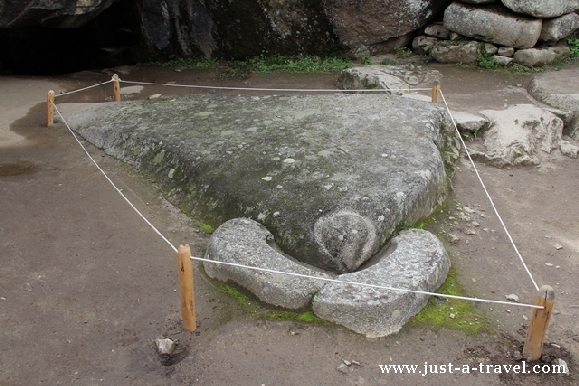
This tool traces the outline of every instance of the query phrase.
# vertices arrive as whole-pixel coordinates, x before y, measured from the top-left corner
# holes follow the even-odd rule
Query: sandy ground
[[[183,332],[180,325],[177,259],[170,247],[156,235],[113,189],[80,148],[62,122],[45,128],[45,92],[71,90],[110,79],[110,72],[91,71],[55,78],[0,77],[0,311],[0,385],[66,384],[99,385],[183,385],[188,384],[231,385],[348,385],[521,384],[577,384],[576,359],[579,354],[579,329],[576,322],[579,300],[578,266],[579,254],[578,161],[563,157],[557,152],[546,156],[540,168],[497,169],[476,164],[538,286],[549,283],[556,291],[555,313],[546,338],[545,354],[565,358],[571,368],[571,376],[447,372],[443,374],[385,374],[379,365],[417,365],[424,373],[424,364],[467,366],[514,364],[512,353],[521,348],[530,309],[482,304],[476,306],[490,318],[495,334],[466,335],[460,331],[411,326],[387,338],[370,340],[337,326],[319,326],[290,321],[274,322],[254,319],[196,270],[195,280],[198,329],[195,333]],[[525,303],[534,301],[535,289],[502,230],[471,166],[462,159],[453,180],[453,196],[430,230],[458,235],[459,241],[448,248],[459,279],[470,296],[503,300],[505,295],[515,293]],[[193,255],[202,256],[208,236],[198,232],[198,222],[183,215],[163,198],[159,187],[126,165],[87,145],[92,155],[129,199],[173,244],[190,243]],[[453,110],[475,112],[485,109],[502,109],[505,103],[537,103],[525,92],[531,76],[506,75],[450,66],[436,66],[444,75],[442,88]],[[139,81],[274,87],[334,88],[334,77],[275,76],[259,75],[245,80],[216,79],[213,73],[176,72],[157,68],[120,68],[121,78]],[[86,92],[57,98],[57,102],[98,102],[112,99],[110,83]],[[178,340],[178,352],[169,362],[158,357],[152,340],[161,336]],[[141,98],[155,93],[182,94],[191,90],[146,86],[142,93],[124,98]],[[358,361],[344,374],[336,369],[344,359]],[[459,219],[463,206],[475,209],[468,220]],[[572,67],[561,72],[561,77],[579,76],[579,69]],[[474,229],[475,235],[465,235],[465,229]]]

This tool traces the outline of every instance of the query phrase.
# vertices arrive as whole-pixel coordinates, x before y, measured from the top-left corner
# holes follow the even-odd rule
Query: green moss
[[[457,330],[461,330],[470,335],[480,333],[493,333],[487,318],[469,302],[456,299],[444,298],[438,298],[433,296],[429,300],[427,304],[409,323],[410,326],[422,325],[426,325],[436,330],[442,328]],[[459,296],[464,296],[464,292],[456,278],[456,271],[451,267],[447,279],[439,289],[437,293]]]
[[[199,227],[201,230],[202,231],[208,234],[212,234],[216,231],[215,230],[211,225],[207,224],[200,224]]]
[[[275,321],[280,321],[289,320],[315,324],[320,325],[330,325],[331,323],[325,321],[315,316],[311,309],[301,313],[297,312],[275,309],[269,309],[260,304],[259,301],[251,298],[240,290],[223,282],[213,281],[214,285],[222,292],[235,300],[244,312],[253,318],[257,319]]]

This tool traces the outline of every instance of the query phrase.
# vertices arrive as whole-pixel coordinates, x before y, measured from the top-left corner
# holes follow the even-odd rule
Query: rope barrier
[[[469,160],[473,167],[477,177],[493,209],[495,214],[499,220],[502,226],[504,231],[508,238],[514,250],[521,262],[536,290],[539,291],[539,287],[533,278],[533,277],[524,260],[517,247],[496,207],[494,202],[487,189],[483,181],[463,139],[458,129],[457,124],[450,110],[444,94],[440,91],[441,96],[446,107],[446,109],[454,125],[457,134],[464,148]]]
[[[420,88],[412,89],[408,88],[390,89],[358,89],[352,90],[330,89],[286,89],[264,88],[235,87],[223,86],[184,85],[184,84],[165,83],[161,84],[157,83],[126,81],[119,79],[122,83],[142,85],[154,85],[161,86],[180,87],[204,89],[229,90],[240,91],[257,91],[280,92],[298,92],[321,93],[385,93],[393,91],[402,91],[406,92],[413,91],[431,91],[433,88]]]
[[[92,85],[87,87],[72,91],[68,92],[63,92],[59,94],[55,95],[55,97],[60,96],[68,95],[73,94],[78,92],[83,91],[96,87],[108,84],[109,83],[113,82],[113,80],[111,80],[101,83]]]
[[[496,300],[474,298],[417,290],[402,289],[385,286],[326,278],[290,272],[285,272],[235,263],[225,262],[191,256],[191,259],[205,263],[227,265],[251,270],[276,274],[308,278],[321,281],[338,283],[397,292],[411,293],[476,302],[480,302],[506,305],[538,309],[544,309],[543,306]],[[95,166],[112,186],[122,197],[129,205],[152,229],[158,235],[177,253],[178,249],[141,213],[107,175],[105,171],[101,168],[82,143],[58,109],[54,102],[50,102],[63,122],[76,141]],[[442,97],[457,131],[456,123],[441,92]],[[279,91],[284,89],[252,89],[250,90],[271,91]],[[87,87],[81,90],[84,90],[111,82],[108,82]],[[466,147],[459,132],[459,136],[466,150]],[[303,90],[287,89],[293,91],[305,91]],[[536,285],[531,275],[531,281]],[[238,89],[243,89],[247,90],[247,88],[235,88]],[[483,184],[482,180],[479,175],[479,179]],[[492,200],[487,192],[488,198]],[[81,91],[77,90],[69,93]],[[331,90],[334,92],[341,90]],[[523,265],[526,267],[523,260]]]

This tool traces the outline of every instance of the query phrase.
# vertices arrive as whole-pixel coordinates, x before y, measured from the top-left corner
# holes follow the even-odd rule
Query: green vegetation
[[[248,296],[236,288],[221,282],[213,281],[216,287],[222,292],[236,300],[242,310],[246,313],[257,319],[268,320],[272,321],[291,320],[322,325],[329,325],[330,323],[319,318],[314,315],[311,309],[301,313],[289,311],[268,309],[261,306],[257,300],[254,301]]]
[[[471,302],[448,298],[438,298],[433,296],[429,300],[427,304],[409,323],[410,326],[422,325],[426,325],[434,329],[444,328],[464,331],[466,334],[474,334],[486,332],[491,333],[493,332],[487,319],[475,308]],[[439,289],[437,293],[459,296],[464,296],[464,292],[456,278],[456,270],[451,266],[447,279]]]
[[[380,64],[383,65],[395,65],[396,63],[391,59],[387,57],[381,60],[383,61],[380,61]]]
[[[372,63],[369,55],[363,55],[361,59],[361,64],[366,65],[371,65]]]
[[[567,38],[567,43],[570,49],[570,57],[573,59],[579,58],[579,38],[578,38],[574,36]]]
[[[154,65],[159,65],[165,67],[177,67],[185,69],[211,69],[216,68],[219,64],[218,60],[204,58],[194,59],[188,58],[190,59],[172,57],[169,61],[163,62],[152,62],[147,64]]]
[[[496,69],[500,66],[496,59],[492,56],[486,56],[482,54],[479,54],[477,58],[477,65],[478,67],[491,70]]]
[[[212,234],[216,231],[215,230],[211,225],[207,224],[200,224],[199,226],[200,230],[207,234]]]
[[[395,52],[395,54],[396,58],[403,59],[407,58],[412,54],[412,50],[407,47],[396,47]]]

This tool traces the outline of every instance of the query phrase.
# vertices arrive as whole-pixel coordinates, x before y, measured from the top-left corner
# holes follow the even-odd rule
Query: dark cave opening
[[[61,75],[86,70],[98,69],[126,64],[136,64],[139,60],[139,44],[138,31],[134,31],[133,22],[134,12],[132,2],[127,0],[119,0],[81,28],[48,28],[39,26],[19,28],[6,28],[0,29],[0,73],[18,75]]]

